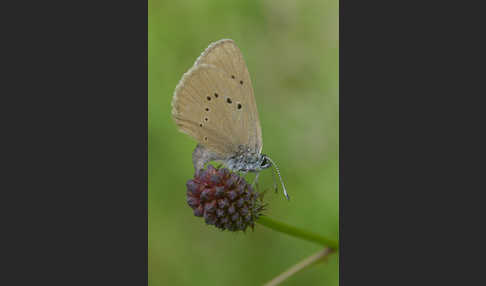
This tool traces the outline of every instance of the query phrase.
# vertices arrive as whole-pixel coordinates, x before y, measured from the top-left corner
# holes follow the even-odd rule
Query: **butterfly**
[[[206,50],[198,57],[194,65],[184,74],[176,87],[172,101],[172,116],[179,130],[194,138],[198,143],[192,155],[193,166],[196,172],[202,169],[209,161],[219,161],[230,170],[244,173],[251,172],[256,172],[255,183],[258,178],[259,172],[274,165],[280,178],[285,196],[289,198],[275,162],[268,156],[261,153],[263,145],[262,138],[262,132],[252,85],[247,67],[240,50],[232,39],[223,39],[210,44]]]

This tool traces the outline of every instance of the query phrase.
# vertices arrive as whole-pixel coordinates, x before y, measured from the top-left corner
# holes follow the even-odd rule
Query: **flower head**
[[[223,230],[238,231],[240,230],[245,231],[249,225],[253,229],[255,220],[259,217],[264,209],[264,205],[261,200],[258,194],[245,179],[232,172],[225,168],[215,168],[210,164],[207,169],[196,172],[193,179],[188,181],[186,185],[187,189],[187,203],[193,210],[195,216],[204,218],[206,224],[213,225]]]

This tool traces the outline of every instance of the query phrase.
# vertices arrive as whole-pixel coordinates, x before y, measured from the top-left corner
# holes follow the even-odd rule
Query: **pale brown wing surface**
[[[172,102],[172,115],[180,131],[192,136],[201,144],[223,157],[228,157],[238,151],[238,145],[250,145],[249,131],[252,127],[250,123],[253,115],[247,101],[245,91],[241,86],[235,84],[233,79],[222,69],[212,65],[202,63],[192,67],[183,77],[176,88]]]
[[[253,89],[249,73],[241,52],[232,39],[224,39],[213,43],[206,49],[196,61],[195,66],[203,64],[209,64],[220,68],[227,74],[224,76],[230,79],[230,84],[237,88],[241,97],[241,103],[249,114],[247,120],[244,124],[247,128],[238,132],[246,132],[245,136],[247,137],[246,141],[251,149],[256,152],[260,152],[262,147],[262,133]]]

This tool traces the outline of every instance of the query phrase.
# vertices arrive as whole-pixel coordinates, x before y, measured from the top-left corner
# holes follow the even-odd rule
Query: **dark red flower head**
[[[206,223],[217,227],[223,230],[237,231],[241,230],[245,231],[249,225],[253,229],[255,220],[260,216],[264,206],[259,197],[258,193],[254,191],[250,184],[243,178],[225,168],[215,168],[210,164],[206,170],[201,170],[195,174],[194,179],[187,181],[187,203],[194,211],[194,215],[200,217],[204,217]]]

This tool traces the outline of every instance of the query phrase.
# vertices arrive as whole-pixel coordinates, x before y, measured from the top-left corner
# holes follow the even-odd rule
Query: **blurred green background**
[[[222,0],[204,1],[171,1],[149,0],[148,46],[149,130],[149,242],[149,285],[261,285],[296,263],[320,250],[320,246],[275,232],[256,224],[255,232],[239,233],[222,232],[211,226],[206,226],[201,218],[195,217],[186,202],[185,182],[193,176],[191,154],[196,144],[189,136],[178,132],[171,116],[171,100],[176,84],[201,53],[210,43],[223,38],[232,38],[242,51],[252,78],[262,127],[264,143],[263,152],[269,155],[277,162],[292,200],[287,202],[281,193],[269,192],[265,197],[269,204],[267,215],[275,219],[316,232],[333,239],[338,239],[339,226],[338,199],[338,0],[322,1],[226,1]],[[316,265],[291,277],[282,285],[338,285],[338,257],[334,253],[326,263]],[[272,187],[273,181],[270,169],[260,173],[260,187]]]

